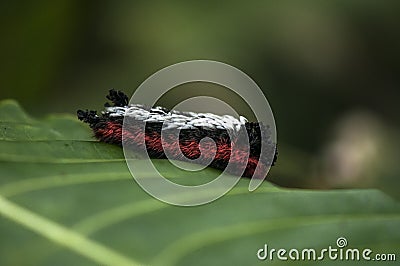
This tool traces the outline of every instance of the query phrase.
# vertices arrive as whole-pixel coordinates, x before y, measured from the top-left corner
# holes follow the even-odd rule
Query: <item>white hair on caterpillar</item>
[[[238,119],[230,115],[222,115],[222,116],[210,113],[180,112],[182,111],[171,110],[158,106],[150,108],[140,104],[130,104],[132,105],[121,107],[117,106],[111,107],[106,107],[106,111],[102,113],[108,115],[111,117],[123,117],[125,116],[132,117],[136,120],[146,122],[159,122],[164,123],[164,129],[170,129],[174,128],[179,129],[193,129],[198,128],[219,129],[223,129],[237,133],[248,121],[245,117],[241,116]]]

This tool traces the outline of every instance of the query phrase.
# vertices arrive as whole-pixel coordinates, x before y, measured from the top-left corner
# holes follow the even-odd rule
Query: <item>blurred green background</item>
[[[398,1],[201,1],[196,2],[174,1],[61,1],[2,1],[0,5],[1,34],[0,51],[0,99],[15,98],[30,114],[40,117],[48,113],[75,113],[78,108],[100,109],[109,88],[122,89],[129,94],[152,73],[168,65],[187,60],[208,59],[228,63],[244,71],[257,82],[268,98],[276,119],[280,157],[278,163],[268,178],[278,184],[290,187],[325,188],[352,187],[379,187],[397,196],[399,165],[399,88],[400,39],[398,35],[400,23],[400,5]],[[229,98],[229,92],[223,91],[216,95],[222,100]]]

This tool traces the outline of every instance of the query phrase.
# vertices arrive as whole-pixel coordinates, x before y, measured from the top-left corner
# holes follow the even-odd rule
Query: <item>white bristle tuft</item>
[[[222,116],[210,113],[181,112],[173,110],[169,111],[159,106],[152,108],[146,108],[144,105],[137,104],[121,107],[106,107],[104,114],[107,114],[111,117],[122,117],[127,116],[135,118],[137,120],[145,122],[162,122],[164,129],[170,129],[174,128],[179,129],[193,129],[197,128],[216,129],[225,129],[236,134],[241,128],[248,121],[245,117],[241,116],[238,119],[230,115],[224,115]]]

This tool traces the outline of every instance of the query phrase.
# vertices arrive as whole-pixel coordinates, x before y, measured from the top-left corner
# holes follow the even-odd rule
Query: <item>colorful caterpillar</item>
[[[197,163],[204,164],[224,171],[230,160],[234,167],[228,172],[245,177],[252,177],[258,164],[262,171],[257,171],[256,178],[264,178],[270,166],[274,164],[277,158],[276,144],[272,141],[269,127],[257,122],[249,122],[242,116],[238,119],[228,115],[221,116],[209,113],[180,112],[157,106],[152,108],[137,104],[129,104],[127,95],[120,91],[110,90],[107,97],[112,103],[105,103],[105,110],[98,116],[96,111],[86,110],[77,110],[78,119],[89,124],[96,138],[103,142],[122,145],[122,141],[129,143],[132,149],[139,148],[145,143],[148,155],[152,158],[166,158],[166,154],[173,155],[171,159],[182,160],[203,158]],[[248,135],[248,143],[244,144],[241,140],[242,133]],[[260,159],[261,143],[267,155]],[[124,117],[128,119],[129,123],[123,130]],[[176,142],[176,131],[179,130],[179,146]],[[140,122],[145,123],[145,127],[141,126]],[[161,130],[163,135],[161,138]],[[235,145],[235,149],[231,148]]]

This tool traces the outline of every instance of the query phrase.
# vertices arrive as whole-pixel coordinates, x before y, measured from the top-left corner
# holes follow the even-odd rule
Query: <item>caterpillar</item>
[[[277,145],[272,141],[269,126],[256,122],[249,122],[243,115],[238,119],[229,115],[218,115],[210,113],[181,112],[158,106],[150,107],[139,104],[129,104],[127,95],[121,91],[111,89],[106,97],[110,102],[105,103],[105,110],[99,115],[94,110],[77,110],[78,119],[88,124],[97,139],[103,142],[122,146],[123,139],[128,142],[133,149],[140,147],[144,144],[149,157],[160,159],[166,158],[169,153],[176,160],[205,158],[199,164],[210,162],[208,166],[222,170],[226,168],[230,160],[234,167],[228,171],[232,174],[251,178],[255,174],[255,170],[258,165],[262,168],[254,178],[264,178],[270,166],[275,164],[277,157]],[[268,156],[260,157],[261,145],[265,145]],[[240,141],[242,134],[247,134],[248,138],[247,144]],[[175,143],[176,137],[171,136],[179,129],[179,144]],[[128,118],[129,126],[123,129],[124,118]],[[138,123],[145,123],[144,132]],[[235,145],[235,149],[231,148]]]

